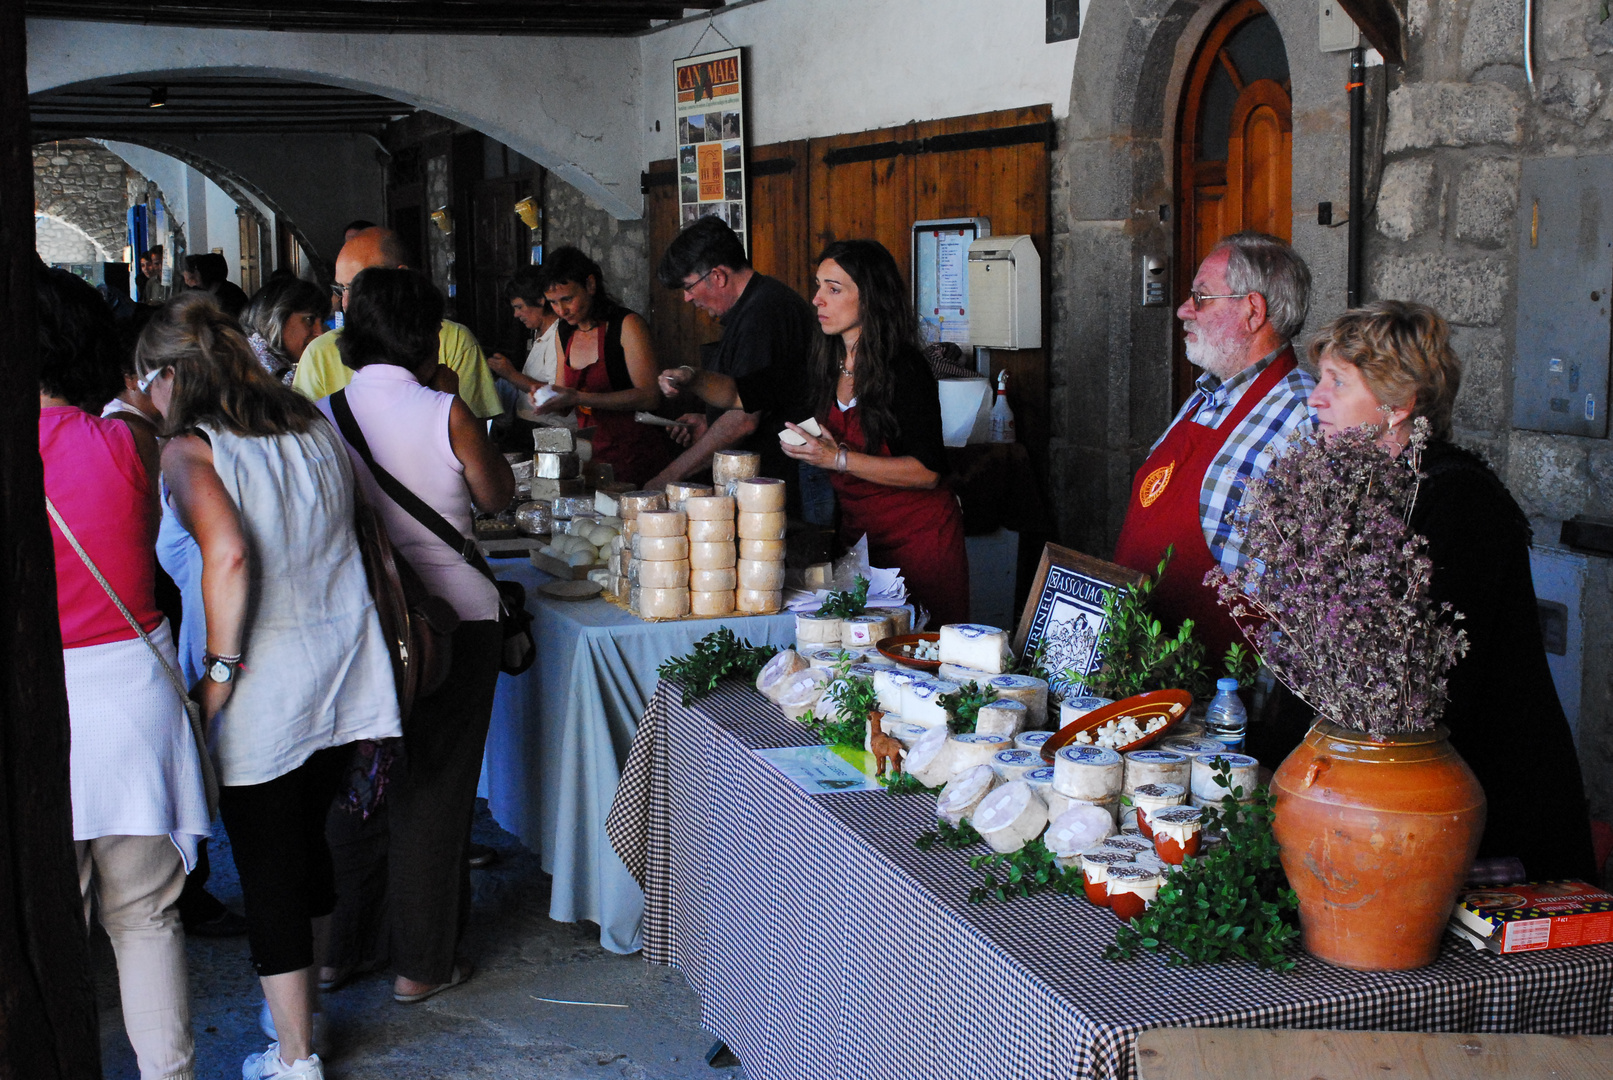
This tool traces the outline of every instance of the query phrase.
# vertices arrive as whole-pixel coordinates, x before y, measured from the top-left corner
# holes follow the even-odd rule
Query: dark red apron
[[[962,516],[955,494],[944,485],[928,490],[896,488],[864,480],[850,474],[830,471],[828,475],[840,501],[840,539],[848,546],[866,534],[871,565],[901,570],[912,600],[931,611],[931,626],[968,621],[970,591]],[[867,449],[856,405],[844,412],[831,406],[823,426],[829,435],[852,452],[890,456],[888,448]]]
[[[1200,511],[1200,494],[1207,470],[1235,429],[1276,384],[1298,366],[1290,348],[1273,360],[1216,428],[1202,426],[1186,415],[1169,431],[1136,474],[1124,525],[1115,552],[1115,563],[1153,575],[1167,547],[1174,545],[1173,559],[1153,595],[1155,614],[1172,629],[1185,619],[1192,619],[1212,665],[1218,665],[1230,643],[1244,639],[1226,608],[1220,605],[1213,590],[1202,583],[1207,572],[1220,567],[1207,546]]]
[[[637,423],[634,412],[578,406],[579,427],[592,430],[592,459],[612,465],[615,480],[641,486],[657,474],[676,456],[676,448],[660,427]],[[589,393],[606,393],[627,388],[613,385],[605,358],[606,325],[597,327],[598,359],[587,367],[579,370],[569,366],[569,347],[561,347],[557,363],[557,383]]]

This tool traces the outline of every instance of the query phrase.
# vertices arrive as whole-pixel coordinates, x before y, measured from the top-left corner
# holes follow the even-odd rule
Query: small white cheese
[[[911,747],[905,763],[906,770],[922,784],[928,787],[937,787],[951,781],[954,747],[950,740],[947,728],[943,725],[932,729]]]
[[[1047,830],[1044,842],[1056,856],[1072,857],[1100,849],[1108,837],[1114,835],[1116,827],[1112,816],[1100,808],[1085,804],[1075,804],[1053,819]]]
[[[999,778],[988,766],[976,766],[957,772],[946,784],[937,799],[937,818],[955,826],[972,817],[982,801],[999,784]]]
[[[1120,794],[1124,777],[1123,760],[1115,751],[1105,748],[1066,745],[1055,753],[1055,789],[1073,798],[1091,801],[1104,799]]]
[[[1011,740],[1027,727],[1030,712],[1023,703],[1011,700],[999,700],[986,703],[979,708],[977,716],[976,731],[981,733],[1001,735]]]
[[[881,711],[901,716],[903,704],[902,696],[903,688],[911,683],[920,681],[918,676],[908,671],[898,668],[890,668],[877,670],[873,677],[874,686]]]
[[[1004,673],[1010,655],[1008,632],[997,628],[978,624],[944,624],[940,630],[940,649],[942,662],[966,667],[994,674]]]
[[[763,666],[756,679],[756,689],[770,700],[777,701],[777,695],[788,677],[809,667],[806,660],[793,650],[785,649],[776,654]]]
[[[975,809],[972,824],[991,848],[1003,854],[1018,851],[1032,839],[1041,834],[1048,824],[1047,810],[1030,786],[1022,781],[1011,781],[986,796]]]

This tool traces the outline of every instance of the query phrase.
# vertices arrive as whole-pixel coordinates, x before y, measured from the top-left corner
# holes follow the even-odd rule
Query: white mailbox
[[[1029,235],[998,235],[974,240],[969,247],[968,260],[970,343],[977,347],[1004,349],[1037,349],[1042,347],[1041,278],[1040,258]]]

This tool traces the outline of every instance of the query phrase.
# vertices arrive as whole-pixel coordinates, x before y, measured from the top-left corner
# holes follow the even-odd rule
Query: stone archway
[[[113,261],[112,256],[91,236],[75,224],[47,214],[36,214],[35,219],[35,248],[42,261],[52,265],[79,264]]]
[[[72,140],[34,146],[34,178],[36,211],[70,225],[84,233],[108,260],[119,258],[127,241],[128,180],[135,174],[123,160],[92,141]]]

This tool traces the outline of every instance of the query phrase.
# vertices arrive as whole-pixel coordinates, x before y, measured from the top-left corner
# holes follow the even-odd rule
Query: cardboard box
[[[1452,915],[1452,926],[1464,937],[1498,954],[1613,942],[1613,895],[1585,882],[1573,880],[1531,883],[1468,891],[1460,897]]]

